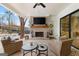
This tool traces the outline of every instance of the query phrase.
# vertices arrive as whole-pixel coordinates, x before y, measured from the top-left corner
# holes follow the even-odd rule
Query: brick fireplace
[[[31,32],[32,40],[33,38],[36,39],[47,39],[48,37],[49,28],[46,21],[46,17],[32,17],[32,18],[31,22],[32,20],[31,27]]]
[[[48,35],[49,29],[45,24],[43,28],[43,25],[40,26],[32,26],[31,28],[31,32],[32,38],[37,39],[48,39]],[[46,27],[45,28],[45,26],[46,26]]]

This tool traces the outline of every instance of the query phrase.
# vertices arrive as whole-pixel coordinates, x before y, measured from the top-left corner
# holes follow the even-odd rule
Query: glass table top
[[[26,51],[31,50],[32,50],[36,48],[37,47],[37,43],[33,42],[28,42],[22,46],[23,51],[24,50],[28,50]]]

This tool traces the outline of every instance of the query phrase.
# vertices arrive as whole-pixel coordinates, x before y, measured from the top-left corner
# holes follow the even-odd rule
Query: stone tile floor
[[[59,41],[55,40],[55,39],[51,40],[29,40],[23,41],[23,44],[26,44],[28,42],[37,42],[39,44],[46,44],[48,47],[48,56],[55,56],[59,55],[60,45],[59,46]],[[71,56],[79,56],[79,50],[72,47],[71,50],[72,51],[70,55]],[[16,53],[10,56],[23,56],[23,54],[22,49],[21,51]],[[24,56],[31,56],[31,53],[29,53]],[[33,52],[33,56],[37,56],[38,55]],[[41,55],[44,56],[46,55]]]

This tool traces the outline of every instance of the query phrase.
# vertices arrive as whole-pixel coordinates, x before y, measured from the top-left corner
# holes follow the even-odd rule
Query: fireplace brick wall
[[[40,38],[47,39],[49,37],[47,37],[49,30],[49,28],[31,28],[32,33],[31,34],[32,38],[38,38],[36,39]],[[38,32],[38,35],[40,34],[39,33],[44,35],[42,36],[38,36],[36,36],[36,33]]]

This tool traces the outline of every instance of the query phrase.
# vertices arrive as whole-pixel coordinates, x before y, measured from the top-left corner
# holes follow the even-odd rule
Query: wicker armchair
[[[9,40],[2,40],[1,39],[4,50],[4,52],[8,55],[10,55],[16,52],[21,50],[22,45],[22,41],[18,41],[16,42]]]
[[[70,40],[68,40],[67,38],[66,40],[62,40],[62,44],[60,54],[62,56],[66,56],[70,55],[71,51],[71,47],[72,43],[73,40],[68,39]]]

